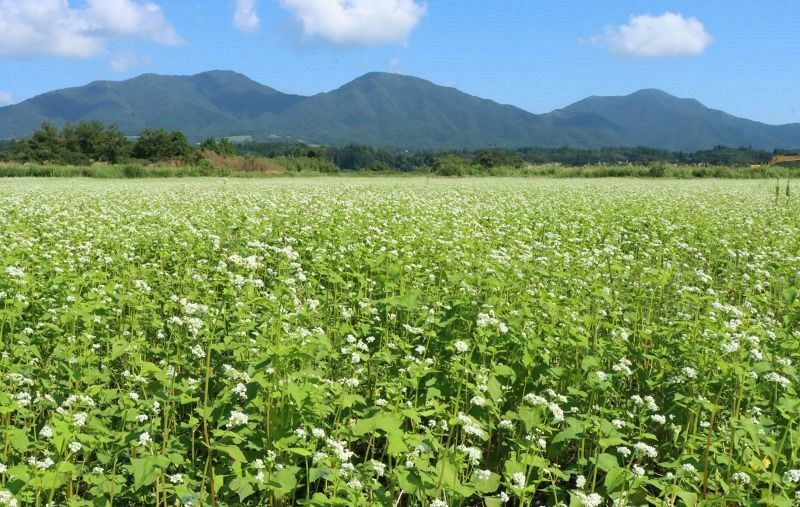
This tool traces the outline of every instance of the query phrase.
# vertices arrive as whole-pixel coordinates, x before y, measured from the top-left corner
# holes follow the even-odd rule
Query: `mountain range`
[[[472,96],[450,87],[439,86],[417,77],[377,72],[364,75],[335,90],[311,96],[286,94],[231,71],[211,71],[189,76],[146,74],[124,81],[96,81],[84,86],[49,92],[0,109],[0,138],[26,138],[46,120],[59,127],[84,120],[97,120],[117,127],[132,136],[149,127],[183,131],[194,142],[209,137],[250,135],[257,139],[290,139],[325,145],[363,144],[400,149],[470,149],[494,147],[544,147],[565,146],[591,148],[610,146],[644,146],[680,151],[691,151],[721,145],[768,149],[800,147],[800,124],[771,125],[736,117],[704,106],[694,99],[678,98],[659,90],[641,90],[626,96],[601,97],[593,96],[547,114],[534,114],[519,108]]]

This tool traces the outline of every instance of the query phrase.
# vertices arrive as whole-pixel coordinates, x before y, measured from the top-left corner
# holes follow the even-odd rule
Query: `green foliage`
[[[648,171],[648,176],[657,178],[665,176],[667,169],[666,165],[660,163],[651,165]]]
[[[218,142],[213,138],[208,138],[198,145],[200,150],[210,150],[222,156],[232,156],[237,155],[237,151],[235,145],[227,139],[223,138]]]
[[[181,131],[168,132],[162,129],[148,129],[142,132],[134,144],[132,150],[132,154],[135,158],[140,159],[154,161],[161,161],[186,157],[193,151],[187,140],[186,136]]]
[[[60,131],[47,122],[28,139],[6,143],[4,147],[0,145],[0,151],[5,147],[4,153],[0,153],[0,159],[17,161],[77,165],[89,165],[93,162],[117,163],[130,156],[130,142],[114,127],[106,128],[97,122],[82,122],[76,125],[68,125]]]
[[[798,367],[800,360],[800,202],[773,181],[439,179],[321,178],[303,180],[63,181],[6,180],[0,187],[0,348],[0,500],[6,505],[390,505],[426,506],[509,505],[793,505],[800,482],[800,401]],[[138,176],[204,169],[110,166]],[[36,166],[56,174],[62,167]]]

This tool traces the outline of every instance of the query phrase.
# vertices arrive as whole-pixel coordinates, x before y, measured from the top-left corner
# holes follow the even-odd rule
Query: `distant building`
[[[249,143],[254,141],[252,140],[254,140],[252,135],[242,135],[238,136],[232,136],[224,137],[223,139],[233,143]]]

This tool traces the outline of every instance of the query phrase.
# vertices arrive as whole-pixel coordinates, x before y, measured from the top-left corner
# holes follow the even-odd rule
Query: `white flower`
[[[543,397],[539,395],[532,393],[527,393],[523,398],[524,401],[534,406],[545,405],[547,404],[547,400]]]
[[[172,475],[168,475],[167,477],[172,484],[176,484],[183,483],[183,474],[179,473],[177,473]]]
[[[82,443],[75,441],[74,441],[70,443],[69,442],[68,447],[71,452],[76,453],[80,451],[82,447]]]
[[[635,451],[639,453],[643,454],[653,459],[657,458],[658,454],[657,450],[653,447],[649,445],[642,442],[638,442],[633,445]]]
[[[39,435],[43,438],[49,439],[53,436],[53,432],[52,428],[48,425],[44,425],[39,432]]]
[[[481,458],[482,454],[481,450],[474,447],[469,447],[462,444],[458,446],[458,450],[466,453],[468,461],[473,465],[477,465]]]
[[[313,428],[312,431],[312,435],[316,438],[324,438],[325,436],[325,432],[323,429],[319,428]]]
[[[467,352],[469,348],[467,344],[463,341],[459,340],[454,343],[454,347],[458,353],[465,353]]]
[[[608,378],[608,374],[602,371],[598,371],[597,370],[596,375],[601,382],[605,382]]]
[[[735,352],[739,350],[740,346],[739,342],[735,340],[725,342],[721,345],[721,349],[723,353],[731,353]]]
[[[564,420],[564,415],[563,411],[560,406],[555,403],[550,402],[548,406],[552,414],[555,421],[560,422]]]
[[[510,499],[509,495],[505,492],[504,491],[500,493],[499,498],[501,501],[501,502],[505,503],[509,501]]]
[[[784,481],[790,483],[800,483],[800,469],[792,469],[785,472],[783,478]]]
[[[666,417],[662,415],[658,414],[656,414],[651,416],[651,419],[656,422],[660,424],[665,424],[666,422]]]
[[[232,389],[233,394],[237,394],[240,398],[247,399],[247,389],[245,385],[246,384],[244,384],[240,382]]]
[[[643,477],[646,473],[645,469],[637,464],[633,464],[632,471],[635,477],[639,478]]]
[[[76,427],[81,427],[85,425],[88,417],[88,414],[85,412],[78,412],[74,414],[73,418],[73,422]]]
[[[54,466],[54,461],[49,457],[44,458],[46,459],[41,460],[37,460],[36,464],[37,468],[44,470],[50,468],[53,464]]]
[[[143,423],[149,419],[149,416],[146,414],[140,414],[136,416],[136,419],[139,424]]]
[[[130,399],[131,399],[134,401],[138,401],[139,399],[139,394],[135,392],[130,392],[129,395]]]
[[[468,416],[463,413],[459,412],[458,418],[462,425],[465,433],[482,438],[485,433],[480,426],[476,423]]]
[[[682,464],[682,470],[688,473],[697,473],[697,470],[695,466],[690,463],[686,463]]]
[[[488,480],[491,476],[491,471],[489,470],[481,470],[479,469],[475,471],[475,475],[478,480],[484,481]]]
[[[226,427],[230,428],[234,428],[239,426],[246,425],[249,421],[249,417],[241,411],[231,411],[228,422],[226,423]]]
[[[9,266],[4,269],[6,273],[9,277],[18,279],[24,277],[25,273],[24,269],[16,266]]]
[[[627,447],[621,446],[616,448],[616,451],[621,455],[625,457],[626,457],[630,456],[631,452],[631,450]]]
[[[429,507],[448,507],[448,506],[447,502],[439,499],[434,499],[429,505]]]
[[[576,478],[576,487],[580,489],[583,489],[586,483],[586,478],[582,475],[578,475]]]
[[[10,491],[6,490],[0,490],[0,505],[10,507],[18,507],[18,502],[13,496]]]
[[[138,442],[140,446],[146,446],[150,443],[152,442],[152,438],[150,436],[148,432],[144,432],[138,437]]]
[[[363,487],[362,483],[356,478],[352,478],[347,484],[350,488],[358,490],[362,489]]]
[[[194,345],[190,350],[190,351],[195,357],[200,358],[205,358],[205,353],[200,345]]]
[[[775,372],[769,372],[764,375],[764,379],[767,381],[779,384],[781,387],[786,388],[791,385],[791,381],[787,378]]]
[[[578,501],[582,506],[587,507],[598,507],[603,504],[603,499],[599,494],[595,493],[587,494],[581,491],[576,491],[575,496]]]
[[[97,466],[95,466],[92,470],[92,474],[97,475],[103,475],[104,473],[104,468]]]
[[[486,401],[485,397],[475,395],[471,400],[472,405],[481,406],[485,405]]]
[[[7,468],[5,464],[1,463],[0,464],[0,474],[2,474],[6,472]]]
[[[31,397],[30,393],[26,392],[20,392],[17,396],[17,402],[18,402],[20,406],[29,406],[31,403]]]
[[[512,477],[512,481],[515,486],[519,488],[525,488],[526,484],[526,478],[524,473],[520,472],[515,472]]]
[[[381,462],[374,460],[371,461],[376,474],[380,477],[384,476],[387,465]]]
[[[624,428],[626,426],[626,422],[622,420],[617,419],[613,419],[615,420],[612,420],[612,426],[613,424],[615,428],[620,429]]]
[[[513,428],[514,424],[511,420],[506,419],[502,419],[498,424],[499,429],[509,429]]]
[[[746,485],[750,483],[751,480],[750,475],[744,472],[735,472],[732,476],[732,480],[742,485]]]

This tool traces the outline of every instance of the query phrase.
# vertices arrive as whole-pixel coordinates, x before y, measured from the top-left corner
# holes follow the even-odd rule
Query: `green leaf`
[[[582,423],[573,420],[569,423],[570,425],[566,428],[560,432],[552,439],[551,443],[554,444],[569,440],[578,440],[584,431],[584,427]]]
[[[613,468],[607,471],[604,481],[604,485],[608,493],[615,491],[618,487],[624,483],[626,470],[625,468]]]
[[[131,460],[131,470],[134,480],[134,491],[138,490],[143,487],[154,483],[158,476],[159,471],[155,465],[155,458],[152,456],[148,456],[141,458],[135,458]]]
[[[255,492],[250,480],[244,477],[237,477],[232,480],[228,486],[228,488],[235,492],[238,496],[240,502]]]
[[[214,450],[223,452],[238,462],[243,463],[247,462],[246,458],[238,446],[232,445],[218,445],[214,446]]]
[[[297,474],[300,469],[294,466],[288,466],[272,474],[269,484],[274,494],[279,497],[285,496],[295,490],[297,486]]]
[[[606,472],[613,468],[619,467],[618,461],[616,456],[606,453],[602,453],[597,456],[596,463],[597,467],[602,470]]]
[[[9,439],[9,441],[14,449],[18,451],[23,452],[27,451],[30,445],[30,441],[25,431],[18,428],[14,428],[11,432]]]
[[[479,492],[484,494],[488,494],[496,492],[499,487],[501,478],[498,474],[492,472],[488,479],[482,480],[477,479],[473,473],[473,482],[475,489]]]

